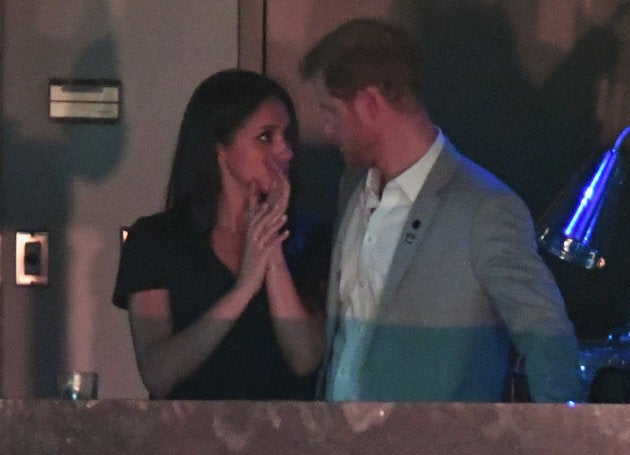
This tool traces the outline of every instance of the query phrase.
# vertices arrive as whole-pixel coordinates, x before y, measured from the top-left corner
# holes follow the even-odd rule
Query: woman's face
[[[265,193],[269,191],[274,173],[274,166],[282,172],[287,175],[293,154],[291,147],[286,138],[287,131],[291,123],[291,119],[284,103],[277,98],[270,98],[262,103],[237,131],[232,141],[228,144],[219,144],[218,151],[218,159],[221,170],[224,189],[232,189],[235,185],[247,189],[251,183],[255,183],[261,192]]]

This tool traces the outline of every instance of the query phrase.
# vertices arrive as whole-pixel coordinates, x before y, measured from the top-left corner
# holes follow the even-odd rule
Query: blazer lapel
[[[440,197],[439,193],[447,184],[458,166],[457,153],[449,142],[445,139],[445,145],[410,210],[399,240],[385,285],[381,301],[381,310],[385,307],[398,287],[402,278],[410,266],[420,247],[422,240],[433,220],[436,211],[440,203]]]

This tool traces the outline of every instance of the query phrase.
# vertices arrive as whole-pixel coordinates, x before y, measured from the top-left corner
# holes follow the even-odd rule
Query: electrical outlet
[[[21,285],[48,285],[48,273],[49,237],[48,232],[32,232],[18,231],[16,234],[16,284]]]

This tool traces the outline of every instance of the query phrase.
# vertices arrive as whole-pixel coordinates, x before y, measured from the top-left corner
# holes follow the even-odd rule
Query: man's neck
[[[437,138],[438,129],[426,114],[421,113],[413,117],[405,116],[397,121],[393,122],[381,137],[380,151],[374,164],[382,173],[382,177],[385,183],[395,178],[406,170],[426,154]]]

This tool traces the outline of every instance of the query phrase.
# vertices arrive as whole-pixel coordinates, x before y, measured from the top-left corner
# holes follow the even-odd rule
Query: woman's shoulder
[[[175,218],[168,212],[160,212],[149,215],[140,217],[127,229],[127,240],[138,241],[158,241],[162,242],[172,238],[178,237],[178,233],[182,231],[180,224],[176,222]]]
[[[129,229],[135,231],[152,231],[166,229],[171,222],[169,221],[171,217],[169,216],[168,212],[160,212],[149,215],[140,217],[131,225]]]

